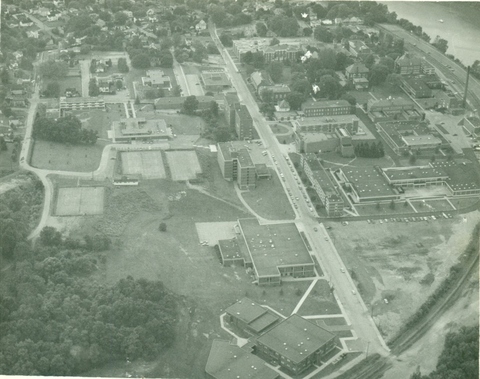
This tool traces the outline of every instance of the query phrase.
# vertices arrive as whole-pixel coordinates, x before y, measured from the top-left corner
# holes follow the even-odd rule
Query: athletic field
[[[121,152],[122,169],[122,173],[126,175],[133,174],[140,174],[145,179],[158,179],[165,178],[165,170],[162,158],[161,151],[130,151],[130,152]]]
[[[183,181],[191,179],[195,179],[197,174],[201,172],[201,167],[196,154],[195,150],[187,150],[183,151],[166,151],[167,161],[170,168],[172,179],[174,181]]]

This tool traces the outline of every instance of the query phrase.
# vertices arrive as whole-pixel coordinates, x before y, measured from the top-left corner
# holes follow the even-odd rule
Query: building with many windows
[[[418,77],[406,77],[401,79],[401,86],[404,91],[408,94],[414,98],[428,98],[432,96],[432,91],[429,87],[425,81]]]
[[[405,54],[399,57],[395,61],[395,68],[396,72],[402,75],[417,75],[421,73],[422,64],[422,60],[416,56],[406,52]]]
[[[318,101],[311,103],[304,103],[302,106],[302,111],[306,117],[322,116],[347,115],[353,113],[353,108],[349,102],[345,100],[333,100],[331,101]]]
[[[399,97],[399,98],[376,99],[378,100],[370,99],[367,103],[367,109],[369,117],[375,122],[383,121],[406,120],[424,120],[425,114],[417,109],[413,101]]]
[[[235,108],[235,128],[238,138],[242,140],[249,140],[258,138],[258,135],[253,124],[253,120],[248,109],[245,105],[241,104],[241,105]]]
[[[224,179],[231,181],[236,181],[240,189],[244,190],[255,188],[256,182],[256,168],[252,161],[249,153],[246,148],[235,148],[232,143],[219,143],[218,148],[217,159]]]
[[[337,217],[342,216],[343,212],[344,202],[342,197],[331,177],[331,175],[321,164],[315,154],[306,154],[301,156],[303,169],[316,192],[329,217]]]
[[[101,110],[105,109],[105,102],[103,98],[93,97],[69,97],[71,98],[64,97],[60,97],[59,102],[59,106],[61,114],[66,111],[72,111],[90,109],[101,109]]]
[[[275,365],[279,365],[285,370],[294,375],[298,375],[315,365],[321,365],[324,357],[336,347],[337,338],[333,333],[307,320],[296,314],[289,317],[258,338],[255,346],[257,355],[268,360]]]

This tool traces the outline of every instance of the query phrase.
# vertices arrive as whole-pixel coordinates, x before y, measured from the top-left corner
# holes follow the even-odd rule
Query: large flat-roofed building
[[[248,298],[243,298],[243,299],[228,307],[225,312],[227,316],[226,320],[231,324],[252,335],[257,336],[263,333],[272,327],[279,321],[279,317],[277,315]]]
[[[413,101],[402,98],[377,99],[377,100],[372,99],[367,101],[367,109],[369,117],[375,122],[383,121],[404,120],[423,120],[425,114],[419,111],[415,106]]]
[[[171,81],[169,76],[165,74],[162,70],[147,70],[146,72],[146,76],[142,78],[142,84],[145,86],[150,86],[155,88],[159,88],[170,89],[171,87]]]
[[[161,110],[162,109],[174,109],[178,110],[182,109],[183,105],[185,101],[186,97],[165,97],[159,98],[154,100],[155,109]],[[208,109],[211,105],[214,100],[220,107],[223,107],[223,96],[219,95],[213,96],[195,96],[198,101],[198,109]]]
[[[401,80],[401,86],[403,90],[414,98],[428,98],[432,96],[432,91],[425,81],[418,77],[406,77]]]
[[[280,379],[281,377],[277,372],[265,364],[263,360],[247,351],[229,342],[215,339],[212,344],[205,369],[207,378],[214,379],[236,379],[240,378],[257,379]]]
[[[296,314],[294,314],[281,322],[276,326],[258,338],[256,342],[256,352],[259,356],[264,357],[270,361],[275,365],[279,365],[288,372],[296,375],[300,374],[314,365],[321,365],[323,357],[335,348],[337,339],[333,333],[316,325]]]
[[[302,153],[316,153],[320,152],[324,153],[333,152],[339,150],[340,144],[340,140],[335,132],[330,133],[328,132],[303,132],[299,133],[295,133],[295,140],[296,146],[298,151]]]
[[[119,121],[112,122],[112,128],[109,134],[113,143],[122,143],[136,141],[143,141],[168,140],[173,138],[173,133],[167,126],[166,122],[162,119],[148,120],[144,118],[124,118]]]
[[[443,136],[434,129],[429,128],[427,124],[423,122],[413,121],[390,121],[386,122],[378,122],[377,126],[379,133],[387,143],[397,154],[401,154],[407,151],[426,150],[435,150],[435,149],[448,146],[448,141],[445,140]]]
[[[232,181],[236,181],[240,189],[251,189],[255,188],[256,182],[256,168],[247,149],[245,148],[235,148],[232,143],[218,143],[218,149],[217,158],[223,177],[227,180]]]
[[[253,124],[253,120],[248,109],[245,105],[241,104],[241,105],[235,108],[235,128],[238,138],[242,140],[249,140],[259,138]]]
[[[66,111],[72,111],[90,109],[101,109],[101,110],[105,109],[105,102],[103,98],[91,97],[69,97],[71,98],[64,97],[60,97],[59,102],[59,108],[62,115]]]
[[[249,255],[245,245],[243,239],[233,238],[228,240],[219,240],[218,245],[220,257],[221,262],[223,266],[240,265],[246,267],[252,267],[251,259]]]
[[[337,217],[343,214],[344,201],[335,184],[330,176],[331,175],[320,163],[315,154],[306,154],[302,156],[302,166],[305,172],[317,194],[324,207],[329,217]]]
[[[248,52],[256,53],[260,53],[264,56],[266,64],[272,61],[284,61],[288,60],[292,61],[296,59],[301,55],[303,51],[301,47],[298,43],[283,43],[278,45],[270,46],[270,39],[264,38],[257,38],[253,39],[241,39],[233,41],[233,51],[236,57],[241,60],[244,55]]]
[[[231,84],[227,76],[224,72],[204,72],[201,76],[201,80],[203,84],[206,91],[217,92],[222,91],[229,88]]]
[[[382,173],[390,185],[398,187],[426,187],[436,185],[441,185],[447,187],[451,196],[476,195],[480,194],[480,180],[479,176],[471,162],[439,162],[430,162],[427,166],[416,167],[388,168],[382,169]]]
[[[377,201],[395,200],[400,198],[398,191],[394,190],[386,181],[380,168],[376,167],[362,168],[351,168],[343,167],[343,168],[335,170],[335,174],[338,176],[340,183],[345,185],[347,194],[351,197],[352,201],[356,203]]]
[[[316,132],[333,133],[336,129],[341,128],[347,129],[354,135],[358,129],[363,124],[356,115],[352,115],[348,114],[349,115],[324,116],[303,118],[291,121],[292,126],[296,132]]]
[[[253,219],[242,219],[238,220],[238,226],[243,237],[252,261],[254,273],[257,281],[259,285],[273,285],[281,283],[281,278],[286,276],[297,277],[310,277],[315,276],[314,263],[298,230],[294,223],[260,225],[257,220]]]
[[[311,103],[306,103],[302,105],[302,111],[306,117],[321,116],[347,115],[353,113],[353,109],[351,105],[348,101],[344,100],[335,100],[331,101],[318,101]]]

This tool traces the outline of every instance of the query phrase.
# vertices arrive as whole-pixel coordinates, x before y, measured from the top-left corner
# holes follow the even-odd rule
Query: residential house
[[[276,111],[279,112],[288,112],[290,111],[290,107],[289,103],[285,100],[281,100],[278,105],[275,106]]]
[[[262,87],[269,87],[273,85],[273,81],[271,79],[269,75],[266,71],[255,71],[250,75],[251,82],[257,94],[260,94]]]
[[[195,30],[198,31],[202,31],[207,29],[207,24],[203,19],[199,21],[195,26]]]
[[[351,54],[355,57],[361,58],[364,59],[364,58],[372,53],[371,49],[362,41],[360,40],[352,40],[354,41],[349,41],[349,50]]]
[[[150,86],[156,88],[170,89],[171,87],[171,80],[169,76],[164,74],[165,73],[161,70],[147,70],[146,72],[146,76],[142,78],[142,84],[145,86]]]

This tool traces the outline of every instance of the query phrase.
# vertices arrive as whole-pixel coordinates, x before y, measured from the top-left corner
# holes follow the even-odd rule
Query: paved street
[[[258,106],[228,53],[221,43],[219,39],[214,26],[210,23],[209,28],[212,38],[225,60],[230,77],[240,99],[248,108],[260,137],[268,148],[271,155],[277,160],[276,171],[285,173],[285,186],[291,189],[293,196],[303,200],[297,201],[298,207],[296,211],[296,222],[300,230],[304,231],[310,242],[316,256],[325,272],[325,274],[335,289],[335,293],[349,318],[352,320],[355,331],[364,344],[366,349],[368,344],[371,352],[377,352],[383,355],[387,355],[389,350],[385,344],[371,318],[369,312],[359,295],[351,291],[356,290],[348,273],[341,273],[340,269],[344,267],[339,256],[326,231],[323,227],[316,233],[313,228],[319,226],[316,215],[309,210],[309,206],[303,199],[303,195],[281,151],[279,143],[265,120],[259,111]]]

